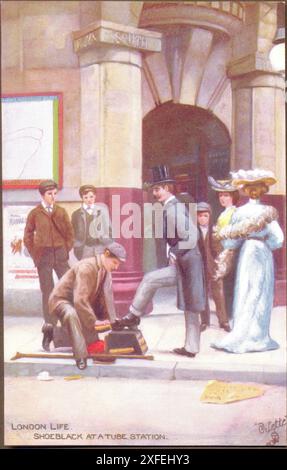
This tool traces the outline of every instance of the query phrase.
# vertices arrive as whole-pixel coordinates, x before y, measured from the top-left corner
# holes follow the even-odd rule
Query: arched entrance
[[[147,114],[143,120],[143,181],[150,181],[150,168],[159,164],[164,164],[168,165],[176,182],[176,192],[178,197],[183,200],[196,202],[207,201],[211,203],[215,218],[219,214],[220,208],[214,193],[209,187],[207,177],[211,174],[214,178],[223,179],[229,177],[231,140],[225,125],[211,112],[199,107],[168,102],[157,107]],[[157,245],[157,258],[158,262],[156,266],[152,260],[154,256],[148,255],[152,247],[148,242],[149,248],[145,249],[144,264],[146,270],[151,269],[163,264],[164,260],[163,252]],[[151,202],[152,198],[150,193],[147,197]]]

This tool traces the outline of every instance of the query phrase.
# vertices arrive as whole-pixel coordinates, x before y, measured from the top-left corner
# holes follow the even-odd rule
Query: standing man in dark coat
[[[101,204],[96,204],[96,187],[92,185],[88,184],[80,187],[79,193],[82,200],[82,204],[80,208],[73,212],[71,221],[73,226],[75,238],[74,245],[74,253],[77,259],[79,260],[93,256],[96,253],[103,253],[106,244],[112,241],[111,238],[111,225],[108,212],[108,208]]]
[[[140,323],[140,318],[145,312],[147,306],[158,288],[177,285],[178,299],[178,308],[184,310],[186,333],[184,347],[174,349],[174,353],[193,358],[199,352],[200,340],[200,333],[199,314],[205,307],[205,295],[203,267],[202,258],[197,243],[197,233],[196,224],[193,223],[184,203],[179,203],[173,193],[173,185],[175,181],[168,175],[168,170],[165,166],[153,167],[153,181],[151,185],[155,199],[163,205],[162,211],[163,219],[163,237],[167,244],[167,251],[169,266],[146,274],[137,290],[128,314],[121,320],[115,322],[112,329],[122,329],[126,327],[132,327]]]
[[[42,200],[40,204],[33,209],[28,215],[24,233],[24,243],[37,268],[42,296],[43,313],[45,322],[42,328],[43,336],[42,346],[48,352],[50,348],[50,343],[53,339],[53,327],[48,308],[48,302],[49,296],[54,286],[53,277],[53,269],[60,279],[69,268],[68,262],[69,252],[73,245],[73,229],[67,213],[63,208],[55,204],[57,189],[57,184],[51,180],[45,180],[39,184],[39,190]]]

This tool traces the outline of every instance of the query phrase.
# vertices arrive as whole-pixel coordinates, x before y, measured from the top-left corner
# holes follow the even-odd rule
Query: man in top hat
[[[40,183],[39,187],[39,191],[41,195],[41,203],[33,209],[28,215],[24,233],[24,243],[37,268],[42,296],[42,303],[44,319],[45,322],[42,328],[43,336],[42,347],[49,352],[49,345],[53,338],[53,327],[49,313],[48,306],[48,299],[54,285],[53,278],[53,269],[60,279],[69,268],[68,262],[69,252],[73,245],[73,229],[66,211],[61,207],[55,204],[58,186],[53,180],[45,180]]]
[[[174,349],[174,353],[192,358],[199,352],[200,336],[199,314],[205,307],[205,296],[204,279],[202,258],[197,243],[197,230],[190,217],[184,203],[180,204],[174,195],[173,186],[175,182],[170,176],[166,166],[157,166],[152,169],[153,179],[151,186],[155,199],[162,204],[163,226],[163,237],[167,244],[169,266],[156,270],[145,275],[137,290],[127,315],[121,320],[112,325],[115,330],[127,327],[134,327],[140,323],[140,318],[145,312],[147,306],[158,288],[177,285],[178,297],[178,307],[184,311],[185,316],[186,334],[184,347]]]
[[[74,250],[74,254],[78,260],[93,256],[95,252],[98,253],[102,253],[106,244],[112,241],[111,236],[111,224],[107,207],[102,204],[96,204],[96,187],[90,184],[80,186],[79,192],[82,202],[81,208],[77,209],[72,215],[72,223],[75,235]]]
[[[216,222],[215,227],[216,232],[219,232],[227,226],[231,221],[232,216],[235,210],[240,197],[238,188],[232,184],[232,180],[216,180],[209,175],[208,180],[212,188],[218,196],[219,203],[224,209],[220,214]],[[233,266],[229,273],[222,279],[225,303],[225,307],[228,319],[232,319],[232,309],[234,293],[235,271],[235,267],[237,263],[237,254],[236,252]],[[223,248],[222,244],[217,241],[214,245],[214,250],[217,256],[222,252]]]
[[[115,242],[111,242],[106,247],[104,253],[100,254],[96,254],[92,257],[83,259],[71,267],[60,280],[51,293],[49,301],[49,309],[55,325],[59,319],[64,328],[66,328],[71,340],[77,367],[80,369],[85,369],[87,365],[88,347],[93,345],[98,339],[96,320],[109,319],[111,323],[115,322],[116,317],[113,296],[111,272],[118,269],[120,262],[126,261],[126,252],[123,246]]]
[[[199,202],[197,205],[197,219],[199,235],[198,245],[202,255],[203,260],[207,295],[206,298],[206,305],[204,311],[201,312],[201,331],[204,331],[210,324],[210,312],[208,296],[209,289],[215,304],[216,310],[216,314],[218,318],[219,326],[226,331],[230,331],[230,327],[228,322],[228,318],[226,310],[222,279],[214,280],[214,276],[216,271],[215,259],[218,253],[215,250],[215,244],[212,237],[211,217],[212,213],[211,206],[205,202]]]

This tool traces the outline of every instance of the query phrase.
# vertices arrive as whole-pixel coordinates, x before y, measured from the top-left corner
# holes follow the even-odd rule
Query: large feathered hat
[[[242,170],[242,169],[236,172],[230,172],[232,179],[232,185],[237,186],[237,188],[242,187],[246,185],[263,183],[267,186],[270,186],[276,183],[277,181],[272,171],[266,170],[257,169],[251,170]]]
[[[233,187],[232,181],[231,179],[225,180],[216,180],[211,176],[209,176],[208,179],[212,189],[218,192],[233,192],[238,190],[238,188],[234,186]]]

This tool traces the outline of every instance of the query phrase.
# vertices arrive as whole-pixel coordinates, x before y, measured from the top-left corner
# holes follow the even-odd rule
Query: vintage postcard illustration
[[[285,1],[81,1],[1,0],[2,199],[3,203],[4,446],[123,446],[168,448],[179,446],[286,446],[286,195],[285,150]]]

